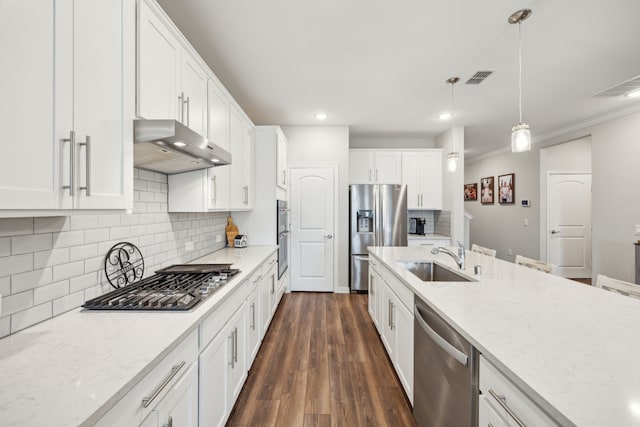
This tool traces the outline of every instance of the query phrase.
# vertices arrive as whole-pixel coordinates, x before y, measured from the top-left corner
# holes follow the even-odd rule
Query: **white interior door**
[[[555,273],[564,277],[579,278],[591,277],[591,174],[550,174],[549,180],[548,203],[548,216],[547,245],[549,257],[549,262],[557,266]]]
[[[334,205],[334,188],[335,172],[333,168],[293,168],[291,174],[291,291],[332,292],[334,289]]]

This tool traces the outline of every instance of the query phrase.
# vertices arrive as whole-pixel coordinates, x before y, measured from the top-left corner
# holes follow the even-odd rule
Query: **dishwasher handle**
[[[422,316],[419,306],[415,304],[415,318],[422,329],[440,348],[464,366],[468,366],[468,356],[456,348],[434,331],[427,323]]]

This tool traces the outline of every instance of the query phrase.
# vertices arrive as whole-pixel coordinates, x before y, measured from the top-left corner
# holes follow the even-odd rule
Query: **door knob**
[[[556,234],[561,233],[560,231],[556,230],[551,230],[551,234]]]
[[[333,237],[333,235],[331,234],[326,235],[322,236],[328,239],[332,239]]]

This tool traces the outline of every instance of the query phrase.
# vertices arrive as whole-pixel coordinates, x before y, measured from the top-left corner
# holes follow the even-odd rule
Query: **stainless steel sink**
[[[431,261],[399,261],[398,264],[402,266],[421,280],[423,281],[436,282],[470,282],[474,280],[453,272],[449,269]]]

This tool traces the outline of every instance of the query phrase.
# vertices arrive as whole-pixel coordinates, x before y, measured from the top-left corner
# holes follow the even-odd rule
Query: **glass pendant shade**
[[[526,123],[521,122],[517,125],[512,127],[511,144],[512,152],[523,152],[531,150],[531,137],[529,127]]]
[[[448,154],[447,159],[447,168],[450,173],[456,172],[457,168],[457,164],[459,157],[459,153],[457,152],[453,152]]]

